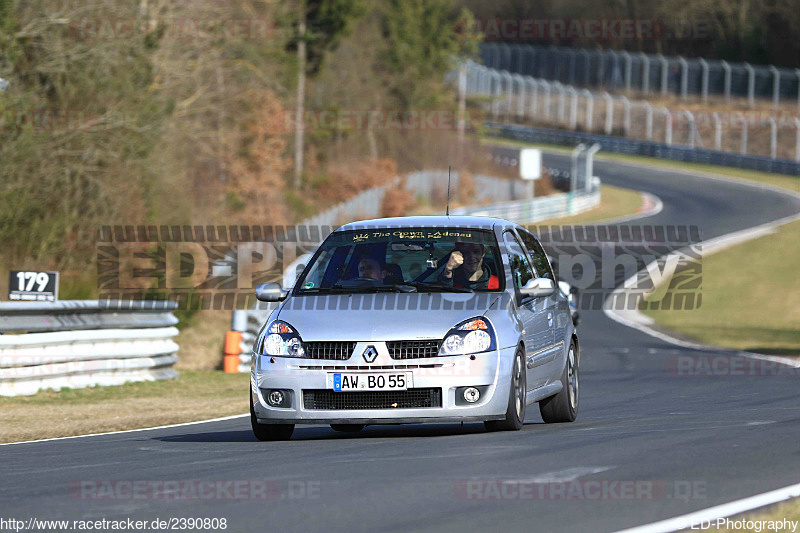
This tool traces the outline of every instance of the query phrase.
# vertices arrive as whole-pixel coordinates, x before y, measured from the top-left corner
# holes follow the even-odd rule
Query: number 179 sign
[[[9,300],[14,301],[47,301],[52,302],[57,301],[58,291],[58,272],[20,271],[11,271],[9,282]]]

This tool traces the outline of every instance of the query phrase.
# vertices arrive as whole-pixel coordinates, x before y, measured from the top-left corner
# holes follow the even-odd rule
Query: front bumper
[[[470,355],[433,358],[400,360],[378,360],[369,366],[354,356],[350,361],[339,361],[281,358],[254,356],[251,368],[251,400],[258,423],[327,424],[345,423],[364,424],[386,424],[440,422],[469,422],[504,419],[508,404],[510,379],[516,347],[512,347],[474,355],[474,360]],[[303,391],[328,389],[328,375],[336,372],[359,373],[400,371],[412,373],[413,388],[441,388],[441,407],[361,409],[311,409],[304,405]],[[292,404],[288,409],[268,406],[261,389],[279,389],[291,391]],[[476,404],[456,405],[456,388],[469,386],[480,387],[485,390]],[[362,394],[360,391],[347,394]],[[358,346],[355,353],[361,353]]]

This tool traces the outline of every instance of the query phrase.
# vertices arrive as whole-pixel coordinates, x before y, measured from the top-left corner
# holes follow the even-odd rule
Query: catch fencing
[[[485,65],[490,68],[577,86],[603,88],[607,90],[639,91],[646,94],[677,95],[685,99],[690,95],[698,96],[705,102],[710,95],[719,95],[729,100],[733,97],[744,97],[752,106],[755,99],[771,99],[775,108],[782,102],[795,103],[800,110],[800,69],[777,68],[771,65],[751,65],[747,63],[731,63],[721,60],[707,60],[703,58],[688,58],[609,50],[592,50],[534,45],[486,42],[481,45],[481,56]]]
[[[116,385],[137,381],[148,381],[178,377],[173,365],[178,361],[178,346],[173,339],[178,334],[177,319],[172,312],[177,306],[176,302],[156,301],[107,302],[103,301],[61,301],[50,303],[18,303],[0,302],[0,396],[32,395],[41,390]]]

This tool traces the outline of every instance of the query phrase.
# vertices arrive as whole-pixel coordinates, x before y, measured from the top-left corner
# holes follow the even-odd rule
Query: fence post
[[[777,124],[774,118],[770,117],[767,120],[767,122],[770,126],[770,155],[771,159],[777,159]]]
[[[679,112],[679,120],[682,115],[687,116],[689,121],[690,128],[689,143],[690,148],[694,149],[695,145],[696,129],[696,125],[694,120],[694,116],[692,112],[688,110],[683,110]]]
[[[527,77],[526,82],[531,88],[531,102],[530,107],[531,115],[531,119],[534,120],[536,119],[537,108],[538,102],[538,83],[535,79],[531,77]]]
[[[578,160],[581,154],[586,148],[584,144],[578,144],[572,152],[571,155],[571,166],[570,187],[570,191],[573,192],[577,190],[578,172],[579,167]]]
[[[728,103],[730,102],[731,90],[731,84],[732,74],[730,65],[726,61],[722,60],[720,63],[724,71],[724,92],[725,102]]]
[[[748,79],[747,94],[748,104],[751,108],[754,104],[755,78],[755,72],[753,68],[749,63],[745,62],[744,67],[748,73]]]
[[[575,130],[577,125],[578,93],[573,87],[569,86],[567,90],[570,94],[571,99],[570,104],[569,129]]]
[[[580,92],[585,97],[586,101],[586,126],[587,132],[591,133],[593,125],[594,99],[593,94],[589,90],[585,89]]]
[[[513,78],[510,72],[504,70],[502,73],[502,76],[505,88],[505,112],[506,120],[509,121],[511,116],[511,112],[513,99]]]
[[[672,146],[672,128],[673,122],[672,115],[669,110],[665,108],[661,108],[664,115],[665,121],[665,142],[668,146]]]
[[[796,118],[794,119],[796,130],[796,136],[795,157],[795,161],[800,163],[800,118]]]
[[[496,122],[499,116],[500,100],[500,96],[502,92],[502,80],[501,76],[499,72],[495,70],[489,70],[492,78],[492,107],[493,117]]]
[[[645,122],[646,138],[648,141],[652,141],[653,137],[653,107],[646,101],[643,102],[645,108],[646,114]]]
[[[560,82],[555,82],[554,85],[559,94],[558,112],[557,119],[558,124],[564,123],[565,119],[566,92],[565,88]]]
[[[523,118],[525,114],[525,82],[523,77],[519,74],[514,74],[513,77],[514,81],[518,84],[519,88],[517,100],[517,111],[516,116],[519,118]]]
[[[608,92],[604,92],[603,97],[606,102],[605,128],[606,135],[610,135],[612,131],[613,127],[613,99]]]
[[[721,121],[717,112],[712,113],[712,118],[714,122],[715,134],[715,150],[721,150],[722,134],[722,126]]]
[[[661,95],[666,96],[668,89],[668,62],[666,58],[662,54],[658,54],[657,58],[661,64]]]
[[[621,51],[620,54],[623,57],[625,66],[624,76],[625,90],[629,91],[631,90],[632,64],[632,59],[630,54],[626,51]]]
[[[740,144],[740,153],[747,155],[748,133],[748,129],[747,116],[740,112],[739,111],[738,115],[742,117],[741,137]]]
[[[620,96],[624,106],[624,113],[623,130],[626,137],[630,136],[631,120],[631,104],[628,98],[624,96]]]
[[[544,106],[544,112],[545,120],[550,121],[551,119],[551,111],[550,107],[551,101],[551,84],[544,80],[539,80],[544,86],[545,91]]]
[[[706,103],[708,99],[709,72],[709,66],[707,61],[703,58],[699,58],[699,64],[700,62],[702,72],[701,93],[702,102]]]
[[[769,68],[773,75],[773,107],[778,110],[780,98],[780,73],[778,69],[774,65],[770,65]]]
[[[586,159],[585,163],[586,167],[585,173],[586,179],[586,190],[589,190],[591,188],[593,179],[593,158],[596,153],[601,149],[601,144],[595,143],[590,147],[586,153]]]
[[[686,100],[688,96],[688,62],[682,56],[678,56],[677,60],[681,65],[681,86],[680,84],[681,98],[682,100]]]
[[[646,96],[649,91],[649,73],[650,61],[647,55],[643,52],[639,52],[642,62],[642,91]]]

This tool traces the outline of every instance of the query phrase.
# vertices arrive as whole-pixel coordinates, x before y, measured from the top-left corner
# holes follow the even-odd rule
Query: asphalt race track
[[[575,424],[544,425],[535,406],[529,406],[526,425],[519,433],[485,433],[482,424],[369,427],[357,434],[336,433],[326,426],[298,426],[290,442],[262,443],[253,438],[247,417],[175,428],[0,447],[2,470],[0,502],[6,516],[78,520],[225,517],[229,531],[411,531],[415,530],[614,531],[680,515],[800,482],[800,407],[797,376],[678,376],[667,371],[670,356],[695,353],[614,322],[600,312],[584,312],[579,332],[583,349],[581,372],[581,411]],[[664,202],[663,212],[635,223],[698,225],[706,239],[800,213],[800,200],[774,191],[668,171],[597,161],[594,170],[606,183],[653,193]],[[85,481],[267,480],[273,499],[235,499],[224,492],[208,500],[137,499],[76,490]],[[567,168],[567,157],[548,155],[545,163]],[[242,390],[242,412],[246,411],[248,390]],[[536,491],[524,493],[520,487],[535,485]]]

